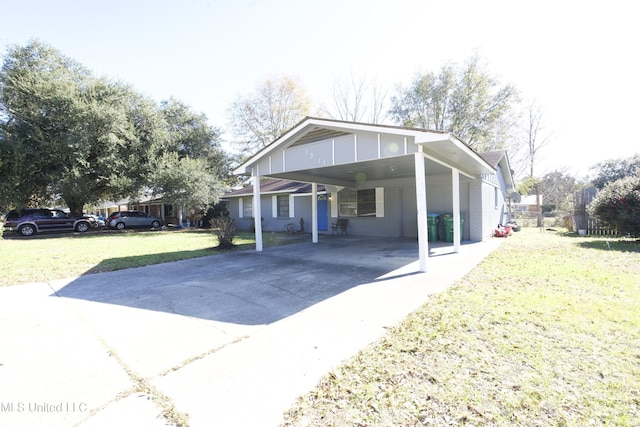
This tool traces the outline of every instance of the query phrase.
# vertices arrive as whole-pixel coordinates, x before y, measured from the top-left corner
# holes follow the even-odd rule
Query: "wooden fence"
[[[596,194],[596,188],[591,187],[575,193],[574,202],[573,222],[575,231],[584,229],[588,235],[618,236],[619,234],[618,230],[613,230],[606,228],[600,224],[600,221],[592,217],[588,214],[587,207],[592,201]]]

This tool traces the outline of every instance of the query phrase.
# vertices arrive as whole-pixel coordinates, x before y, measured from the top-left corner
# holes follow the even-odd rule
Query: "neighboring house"
[[[146,197],[139,199],[122,199],[116,202],[110,201],[103,203],[102,205],[88,208],[93,213],[107,217],[112,213],[127,210],[138,210],[152,215],[162,219],[165,224],[170,225],[178,225],[178,214],[171,204],[164,203],[163,198],[151,197]]]
[[[428,251],[427,236],[427,213],[453,213],[454,250],[458,252],[460,239],[478,241],[491,237],[496,226],[508,221],[507,199],[515,187],[506,153],[501,151],[480,155],[451,133],[409,128],[348,122],[307,117],[278,139],[260,151],[235,170],[234,174],[251,176],[254,183],[269,178],[260,185],[228,194],[230,215],[238,220],[253,217],[256,231],[256,250],[262,250],[261,232],[263,224],[267,230],[285,221],[295,222],[304,217],[305,229],[312,233],[312,241],[317,242],[318,233],[330,229],[330,224],[338,218],[348,218],[348,234],[387,237],[419,237],[420,270],[425,271]],[[295,187],[307,182],[305,187],[289,192],[287,185]],[[274,179],[289,181],[280,188]],[[465,219],[460,228],[460,214]],[[271,221],[274,217],[283,221]]]
[[[514,204],[514,209],[516,213],[538,213],[539,211],[535,193],[532,195],[528,195],[523,197],[519,203]],[[543,202],[543,196],[541,195],[539,196],[540,204],[540,209],[542,208]]]
[[[111,213],[119,211],[128,210],[129,208],[129,199],[122,199],[117,201],[106,201],[101,204],[95,205],[85,206],[85,210],[89,213],[103,216],[104,218],[108,217]]]
[[[283,231],[288,224],[293,224],[295,231],[311,231],[312,216],[311,211],[311,184],[274,179],[261,180],[261,201],[262,227],[264,231]],[[228,201],[229,216],[236,220],[237,227],[241,229],[250,229],[254,227],[253,206],[253,186],[249,185],[241,189],[226,193],[223,198]],[[328,222],[327,197],[325,189],[321,184],[317,191],[319,221],[318,226],[318,231],[326,231],[330,228]]]

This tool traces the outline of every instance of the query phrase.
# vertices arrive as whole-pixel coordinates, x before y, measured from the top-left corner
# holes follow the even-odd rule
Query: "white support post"
[[[317,183],[313,182],[312,185],[312,239],[312,243],[318,243],[318,224],[317,201]]]
[[[419,272],[427,272],[427,263],[429,250],[428,245],[428,234],[427,211],[425,163],[425,162],[423,152],[414,153],[416,189],[417,213],[418,237],[419,261]]]
[[[260,192],[260,178],[256,169],[252,174],[253,192],[253,209],[254,223],[255,233],[256,251],[260,252],[263,250],[262,233],[262,222]]]
[[[452,168],[452,189],[453,211],[453,219],[454,225],[453,230],[454,252],[457,253],[460,251],[460,245],[461,235],[462,231],[460,227],[460,189],[459,172],[456,168]]]

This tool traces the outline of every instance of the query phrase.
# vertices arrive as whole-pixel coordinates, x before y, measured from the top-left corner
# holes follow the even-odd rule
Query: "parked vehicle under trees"
[[[172,185],[167,184],[174,172],[184,170],[186,163],[196,162],[195,166],[207,165],[188,177],[191,185],[198,183],[209,188],[211,193],[197,203],[204,206],[216,200],[221,193],[219,182],[223,177],[227,160],[219,145],[219,132],[207,125],[205,117],[191,112],[186,106],[174,100],[158,105],[123,83],[95,77],[90,71],[53,48],[38,41],[33,41],[25,46],[12,46],[5,54],[0,74],[0,173],[4,177],[0,186],[0,207],[35,206],[61,199],[73,214],[79,215],[85,205],[127,197],[135,197],[150,190],[169,199],[185,190],[179,190],[180,180],[173,180]],[[166,162],[174,152],[177,162]]]

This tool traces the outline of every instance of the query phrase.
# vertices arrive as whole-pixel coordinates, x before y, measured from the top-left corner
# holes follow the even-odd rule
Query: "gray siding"
[[[417,209],[415,185],[412,180],[385,181],[384,188],[384,217],[348,217],[348,226],[349,234],[388,237],[417,237],[417,220],[416,213]],[[452,190],[452,184],[450,176],[428,177],[427,182],[427,211],[443,214],[452,212],[453,205]],[[460,209],[465,218],[462,230],[464,240],[470,240],[469,221],[470,212],[469,205],[469,182],[461,180],[460,185]],[[441,222],[439,235],[443,238],[443,226]],[[335,203],[336,199],[334,194],[330,201]],[[330,218],[330,222],[335,222],[335,218]],[[375,188],[374,182],[369,188]]]
[[[417,237],[416,196],[415,181],[406,178],[392,181],[378,182],[370,182],[359,189],[384,187],[384,217],[348,217],[348,232],[354,235],[392,237]],[[483,179],[473,180],[461,177],[460,182],[460,210],[464,217],[462,232],[462,240],[481,241],[491,236],[494,228],[507,220],[504,189],[497,186],[496,176]],[[300,220],[304,218],[305,232],[310,232],[312,220],[311,203],[311,195],[292,195],[294,209],[290,218],[273,218],[272,194],[262,195],[261,205],[264,231],[282,231],[287,223],[293,223],[295,230],[300,230]],[[453,205],[452,192],[452,181],[450,175],[441,175],[427,177],[427,212],[443,214],[451,213]],[[240,204],[239,198],[229,198],[230,216],[235,219],[239,229],[248,230],[252,225],[250,219],[239,217]],[[331,204],[337,202],[336,192],[328,197],[328,224],[335,222],[336,218],[331,216],[332,209]],[[444,238],[442,220],[439,227],[440,240]],[[330,229],[322,233],[332,233]],[[251,195],[244,198],[252,199]]]

